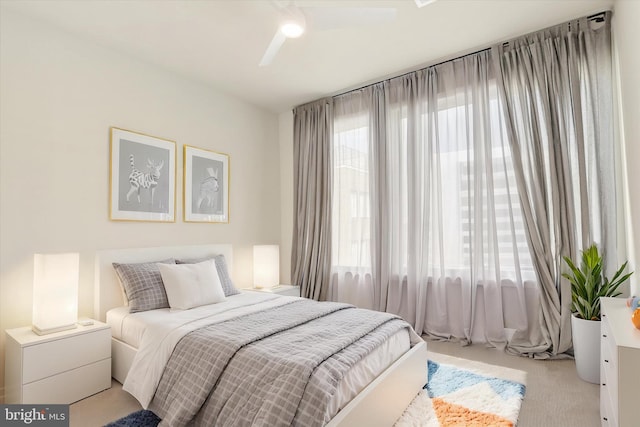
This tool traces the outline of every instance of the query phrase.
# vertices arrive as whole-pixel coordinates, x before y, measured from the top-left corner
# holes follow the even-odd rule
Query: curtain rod
[[[373,83],[365,84],[356,88],[343,91],[336,94],[330,95],[323,98],[331,98],[343,96],[349,93],[358,91],[371,86],[390,80],[403,77],[416,72],[424,70],[428,68],[437,66],[469,56],[474,55],[491,50],[491,47],[487,47],[479,50],[468,53],[438,62],[396,75],[389,77]],[[603,11],[586,17],[586,19],[596,22],[604,22],[606,14],[611,11]],[[508,45],[509,43],[517,38],[526,36],[533,33],[527,33],[527,34],[517,37],[511,39],[503,42],[503,46]],[[552,28],[581,18],[577,18],[566,22],[546,28]],[[300,105],[300,106],[308,104],[307,103]],[[543,29],[538,31],[543,31]]]
[[[354,89],[347,90],[343,92],[329,96],[330,97],[337,97],[353,92],[390,80],[403,77],[419,71],[425,70],[429,68],[444,64],[448,62],[454,61],[469,56],[478,54],[485,51],[488,51],[492,48],[488,47],[475,51],[471,52],[458,56],[454,58],[448,59],[419,68],[386,78],[377,82],[364,85]]]

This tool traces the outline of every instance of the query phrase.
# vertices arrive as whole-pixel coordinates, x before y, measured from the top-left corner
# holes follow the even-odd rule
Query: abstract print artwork
[[[110,220],[175,222],[175,216],[176,142],[118,128],[111,127],[110,192]]]
[[[184,189],[183,193],[184,203],[184,221],[189,222],[229,223],[229,155],[185,145],[184,150]]]

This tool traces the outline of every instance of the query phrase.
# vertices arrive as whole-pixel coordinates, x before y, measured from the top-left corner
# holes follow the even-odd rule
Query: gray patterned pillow
[[[240,293],[234,285],[231,279],[229,274],[228,269],[224,255],[218,255],[214,257],[206,257],[194,259],[175,260],[176,264],[190,264],[202,262],[207,260],[214,259],[215,261],[216,267],[225,296],[230,296],[235,295]]]
[[[169,308],[168,300],[160,272],[156,262],[150,262],[146,263],[128,264],[114,263],[112,264],[123,288],[129,307],[131,313],[163,308]],[[175,264],[175,259],[168,259],[157,262],[168,264]]]

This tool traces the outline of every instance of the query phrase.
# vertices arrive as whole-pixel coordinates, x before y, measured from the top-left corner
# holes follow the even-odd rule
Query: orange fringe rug
[[[480,372],[429,360],[428,365],[428,382],[397,422],[395,427],[512,427],[516,425],[520,408],[526,389],[525,385],[514,381],[493,377]]]

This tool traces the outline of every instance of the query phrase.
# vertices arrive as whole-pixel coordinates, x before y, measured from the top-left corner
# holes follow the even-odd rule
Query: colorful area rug
[[[520,407],[526,390],[523,372],[475,362],[466,361],[474,367],[467,370],[459,365],[464,364],[464,359],[458,359],[457,366],[428,360],[428,382],[423,391],[417,396],[397,422],[395,427],[441,427],[460,426],[489,427],[516,426]],[[492,371],[510,371],[511,376],[522,377],[522,383],[486,374]]]

